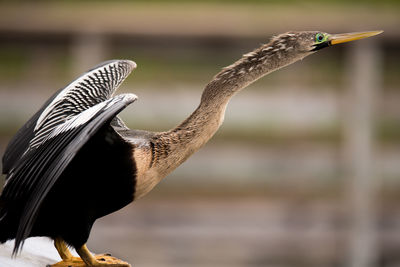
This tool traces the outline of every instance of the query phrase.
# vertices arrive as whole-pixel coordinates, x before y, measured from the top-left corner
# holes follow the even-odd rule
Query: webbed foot
[[[81,258],[77,257],[73,257],[67,260],[64,260],[52,265],[49,266],[54,267],[130,267],[132,266],[128,263],[111,256],[108,255],[110,254],[101,254],[99,255],[94,255],[93,258],[96,259],[89,264],[91,265],[87,265]]]
[[[95,267],[131,267],[131,265],[108,254],[92,255],[86,246],[87,245],[84,245],[77,249],[77,252],[83,261],[85,262],[86,266]]]

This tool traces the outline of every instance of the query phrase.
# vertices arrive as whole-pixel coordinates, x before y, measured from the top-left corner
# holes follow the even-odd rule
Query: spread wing
[[[24,208],[19,222],[14,251],[15,254],[29,235],[35,221],[38,211],[43,200],[54,184],[82,146],[102,127],[118,120],[116,115],[129,104],[136,100],[136,96],[132,94],[127,94],[110,97],[136,66],[134,62],[126,60],[114,60],[105,62],[84,74],[67,86],[54,94],[30,120],[18,131],[9,144],[3,157],[3,173],[7,174],[4,188],[0,198],[0,203],[19,203],[23,200],[28,200],[23,204]],[[8,214],[7,205],[0,205],[0,221]]]
[[[42,202],[54,184],[82,146],[103,126],[110,123],[119,112],[132,102],[136,100],[136,96],[132,94],[119,95],[95,105],[57,126],[52,131],[43,138],[39,146],[30,150],[22,156],[18,163],[18,165],[9,172],[7,182],[2,194],[1,198],[7,201],[18,201],[22,198],[28,200],[23,211],[21,216],[15,241],[14,253],[17,253],[23,242],[29,235],[34,223],[39,209]],[[7,212],[7,210],[1,210],[0,217],[5,215],[1,213]]]
[[[48,134],[54,130],[59,125],[89,108],[110,98],[114,92],[136,66],[134,62],[127,60],[111,60],[103,63],[88,71],[64,88],[55,93],[41,108],[17,133],[10,142],[3,157],[3,173],[8,174],[21,157],[31,149],[38,147]]]

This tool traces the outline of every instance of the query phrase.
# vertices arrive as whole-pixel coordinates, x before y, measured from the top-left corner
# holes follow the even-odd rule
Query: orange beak
[[[333,45],[348,42],[365,38],[377,35],[383,32],[384,31],[380,30],[378,31],[358,32],[350,33],[338,34],[334,34],[329,37],[328,40],[330,43],[330,45]]]

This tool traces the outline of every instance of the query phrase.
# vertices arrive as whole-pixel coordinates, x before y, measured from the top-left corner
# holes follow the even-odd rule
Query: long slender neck
[[[154,139],[158,148],[157,156],[156,160],[162,173],[166,175],[178,166],[190,156],[204,145],[215,133],[223,122],[226,107],[230,99],[239,91],[261,77],[269,73],[294,62],[305,56],[296,54],[293,49],[285,46],[277,39],[273,39],[270,43],[259,48],[245,55],[239,60],[233,64],[225,68],[219,73],[214,78],[205,88],[202,95],[200,104],[196,110],[184,121],[175,128],[167,132],[157,134]]]

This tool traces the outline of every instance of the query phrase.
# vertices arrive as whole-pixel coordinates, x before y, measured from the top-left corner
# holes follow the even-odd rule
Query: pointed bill
[[[350,33],[338,34],[334,34],[330,36],[329,40],[331,45],[348,42],[373,36],[377,35],[383,32],[384,31],[380,30],[378,31],[358,32]]]

